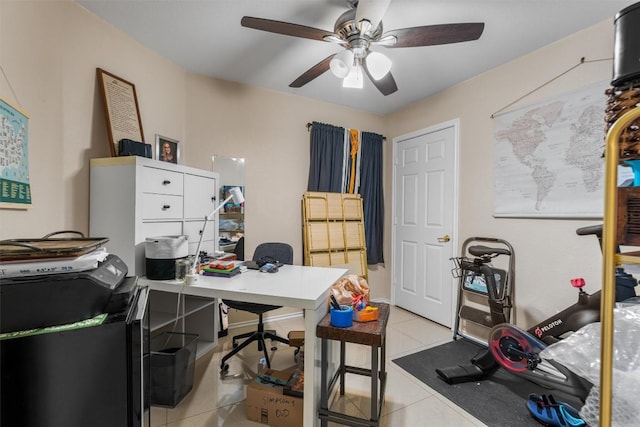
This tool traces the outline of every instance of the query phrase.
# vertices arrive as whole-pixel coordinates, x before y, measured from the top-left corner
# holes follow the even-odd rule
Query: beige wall
[[[153,142],[156,133],[182,141],[183,164],[210,170],[212,154],[246,157],[247,228],[247,251],[249,255],[259,241],[282,240],[294,245],[297,263],[302,261],[300,199],[306,185],[308,166],[308,134],[305,124],[313,120],[376,132],[387,136],[385,159],[386,240],[385,265],[370,273],[373,297],[390,299],[392,150],[394,137],[459,117],[461,126],[461,166],[459,242],[472,235],[501,237],[513,243],[517,256],[517,293],[521,325],[546,316],[574,301],[575,293],[568,285],[569,278],[584,275],[592,291],[600,281],[600,255],[595,241],[575,236],[574,229],[595,221],[503,219],[493,219],[492,130],[491,114],[575,65],[583,55],[588,60],[611,57],[613,26],[609,20],[385,117],[308,99],[190,74],[149,50],[71,2],[5,2],[0,2],[0,61],[9,81],[0,76],[0,96],[20,104],[30,115],[30,169],[34,206],[25,211],[0,210],[0,238],[38,237],[57,229],[75,229],[88,233],[88,159],[109,156],[103,112],[97,90],[95,68],[100,67],[136,84],[146,142]],[[522,105],[597,81],[610,79],[611,62],[583,65],[523,100]],[[550,298],[550,290],[559,294]]]
[[[275,92],[196,75],[189,75],[187,86],[187,153],[185,158],[188,165],[204,169],[212,169],[211,156],[215,154],[245,158],[245,211],[246,253],[249,258],[259,242],[280,241],[290,243],[294,249],[294,263],[301,264],[303,252],[302,242],[301,197],[306,190],[309,158],[309,137],[306,123],[316,120],[341,126],[358,128],[383,134],[383,120],[378,116],[352,109],[315,101],[294,95]],[[371,293],[374,298],[389,298],[389,282],[384,268],[380,267],[370,273]],[[244,321],[248,317],[234,313],[233,322]],[[273,315],[281,315],[290,310],[282,309]]]
[[[0,95],[23,108],[29,115],[29,161],[33,206],[27,210],[0,210],[0,238],[39,237],[54,230],[74,229],[88,234],[89,158],[110,156],[103,111],[96,82],[96,67],[100,67],[136,85],[146,141],[153,141],[155,132],[183,139],[185,126],[185,72],[174,64],[134,42],[128,37],[71,2],[4,2],[0,2],[0,62],[7,78],[0,77]]]
[[[294,246],[296,264],[302,262],[301,197],[306,188],[309,150],[306,123],[313,120],[380,133],[384,132],[383,119],[376,115],[288,94],[274,92],[191,74],[139,44],[74,3],[67,1],[0,2],[0,61],[9,81],[0,77],[0,93],[2,97],[20,105],[31,117],[29,125],[29,156],[33,206],[25,211],[0,210],[0,238],[36,238],[55,230],[73,229],[88,233],[89,178],[89,158],[110,156],[102,107],[94,70],[99,67],[135,84],[146,142],[154,143],[155,133],[181,140],[183,164],[211,171],[211,156],[215,154],[246,157],[247,254],[251,254],[259,242],[273,240],[288,242]],[[382,268],[372,274],[373,295],[380,298],[389,297],[388,285]]]
[[[383,133],[383,119],[379,116],[294,95],[265,90],[230,82],[197,75],[189,75],[187,86],[187,133],[188,149],[186,160],[191,166],[211,170],[211,154],[245,157],[246,191],[246,251],[250,255],[258,243],[266,241],[284,241],[294,245],[294,262],[302,263],[301,198],[307,186],[309,155],[309,134],[305,124],[314,120],[342,126],[359,128],[374,132]]]
[[[539,101],[596,82],[611,80],[612,61],[605,61],[583,64],[549,84],[544,85],[581,61],[582,56],[588,61],[612,57],[613,21],[603,22],[416,103],[388,117],[387,135],[394,137],[456,118],[460,118],[460,172],[458,249],[466,238],[474,236],[503,238],[513,244],[516,255],[516,294],[518,309],[518,323],[524,326],[536,323],[575,301],[577,292],[568,284],[572,277],[586,277],[588,291],[599,289],[601,280],[601,257],[595,237],[577,237],[575,231],[578,227],[599,223],[599,221],[575,220],[493,218],[493,121],[490,116],[529,92],[536,90],[512,108]],[[388,144],[386,154],[387,176],[392,177],[392,144]],[[391,239],[391,224],[389,219],[385,238],[388,243]],[[387,180],[386,195],[391,194],[391,183]]]

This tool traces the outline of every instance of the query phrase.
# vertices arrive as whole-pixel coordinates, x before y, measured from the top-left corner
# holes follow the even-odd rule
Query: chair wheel
[[[227,372],[229,368],[229,364],[225,363],[226,364],[221,365],[221,372]]]
[[[276,351],[278,349],[277,346],[273,345],[271,348],[272,351]]]
[[[237,348],[238,347],[238,343],[237,342],[233,342],[232,345],[233,348]]]

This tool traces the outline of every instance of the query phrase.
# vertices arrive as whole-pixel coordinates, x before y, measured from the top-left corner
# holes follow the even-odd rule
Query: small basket
[[[165,407],[175,407],[191,390],[193,385],[198,335],[169,332],[165,332],[151,338],[151,384],[150,401],[151,405]]]
[[[332,307],[330,309],[330,322],[332,326],[337,327],[348,327],[352,326],[353,322],[353,308],[348,305],[340,305],[341,310],[338,310]]]

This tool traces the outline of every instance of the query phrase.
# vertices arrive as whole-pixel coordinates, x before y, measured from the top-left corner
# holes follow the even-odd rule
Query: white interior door
[[[452,326],[454,306],[453,300],[456,283],[451,274],[452,265],[450,259],[454,255],[457,218],[457,168],[458,124],[457,120],[394,138],[394,224],[393,279],[395,304],[408,310],[446,326]]]

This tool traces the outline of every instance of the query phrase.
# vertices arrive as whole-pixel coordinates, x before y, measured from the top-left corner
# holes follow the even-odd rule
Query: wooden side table
[[[383,405],[387,374],[385,364],[386,330],[390,309],[388,304],[371,302],[370,305],[379,308],[379,321],[361,323],[355,321],[352,326],[347,328],[340,328],[331,326],[329,313],[317,325],[316,334],[321,340],[321,383],[319,416],[322,427],[326,427],[329,421],[350,426],[379,426],[381,412]],[[329,410],[328,405],[328,399],[338,379],[340,379],[340,395],[344,395],[345,389],[345,377],[347,373],[369,376],[371,380],[371,406],[370,419],[365,419]],[[371,365],[370,369],[345,365],[345,350],[347,342],[371,346]],[[340,341],[340,359],[339,366],[328,384],[328,340]]]

